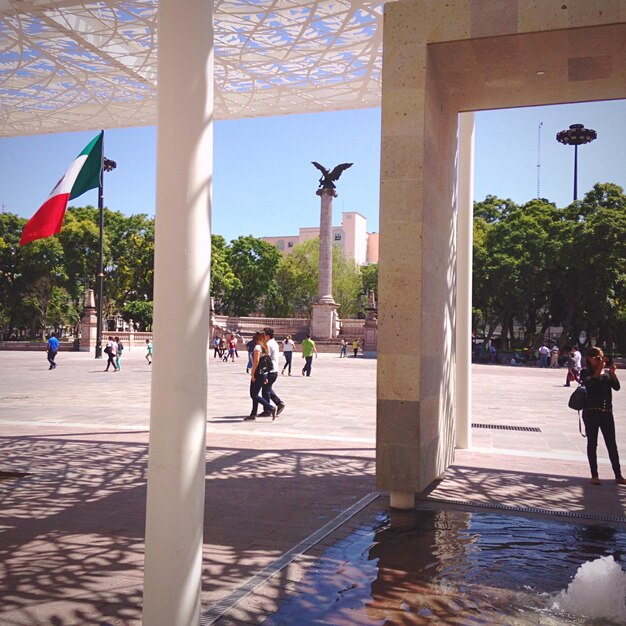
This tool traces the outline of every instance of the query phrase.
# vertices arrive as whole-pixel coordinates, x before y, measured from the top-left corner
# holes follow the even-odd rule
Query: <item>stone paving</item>
[[[26,477],[0,480],[2,511],[0,519],[0,624],[7,626],[109,624],[140,625],[150,371],[139,348],[126,352],[121,373],[103,372],[104,363],[82,353],[59,353],[57,370],[48,371],[44,353],[0,352],[0,472],[27,472]],[[288,406],[277,421],[242,422],[250,407],[244,358],[233,364],[211,359],[207,432],[207,474],[203,592],[203,607],[210,609],[333,520],[374,492],[376,361],[323,354],[314,361],[312,378],[300,376],[301,360],[295,354],[293,377],[280,376],[276,389]],[[473,421],[478,424],[537,427],[541,433],[474,428],[472,450],[459,450],[445,478],[421,498],[491,503],[623,518],[626,492],[607,480],[600,488],[589,486],[584,439],[579,435],[576,413],[566,408],[568,390],[562,387],[565,371],[486,366],[473,366]],[[291,563],[279,587],[263,584],[212,624],[262,623],[287,595],[297,590],[299,568],[316,560],[313,548]],[[626,393],[615,393],[618,445],[626,451]],[[351,527],[349,521],[330,530],[319,545],[330,545]],[[601,475],[609,477],[610,469],[602,443],[599,448]],[[247,605],[243,622],[236,616]]]

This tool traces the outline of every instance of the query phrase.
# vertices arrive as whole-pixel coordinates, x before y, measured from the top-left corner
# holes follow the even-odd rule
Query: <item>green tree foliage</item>
[[[491,336],[497,325],[501,325],[505,348],[512,336],[514,322],[523,324],[525,342],[531,343],[539,340],[549,326],[562,326],[561,347],[576,342],[581,331],[586,331],[588,339],[611,346],[618,341],[623,351],[626,347],[621,339],[626,333],[623,328],[626,279],[624,264],[626,257],[626,197],[621,187],[611,184],[596,184],[583,200],[561,209],[544,199],[533,200],[521,206],[489,196],[482,202],[475,203],[474,238],[473,319],[475,333]]]
[[[378,295],[378,263],[371,263],[361,267],[360,270],[362,281],[362,290],[364,294],[368,294],[372,289]]]
[[[311,308],[317,297],[319,250],[319,239],[313,239],[294,246],[292,253],[282,258],[275,280],[274,288],[267,302],[266,311],[267,315],[281,317],[306,317],[310,315]]]
[[[229,257],[228,246],[224,238],[220,235],[211,235],[211,295],[213,299],[215,312],[221,314],[227,312],[228,307],[232,293],[242,289],[242,283],[234,273],[229,263]]]
[[[237,281],[232,280],[228,292],[220,295],[220,305],[223,312],[233,315],[246,316],[264,308],[267,294],[273,292],[275,288],[274,281],[281,259],[281,254],[273,245],[252,236],[242,236],[235,240],[226,249],[226,261],[230,267]]]
[[[14,335],[39,336],[48,328],[77,327],[87,289],[95,288],[99,249],[99,211],[89,206],[68,208],[61,233],[52,237],[41,239],[20,247],[19,240],[23,227],[27,220],[8,213],[0,214],[0,333],[5,337]],[[154,220],[144,215],[125,216],[121,213],[105,210],[104,256],[105,274],[105,310],[112,312],[122,309],[129,302],[151,302],[153,294]],[[151,305],[141,310],[151,310]]]
[[[319,237],[294,246],[293,252],[282,259],[276,276],[274,290],[268,297],[265,314],[285,317],[310,315],[311,309],[317,298],[319,257]],[[356,317],[362,308],[361,297],[363,286],[362,276],[357,265],[353,262],[345,259],[339,246],[333,246],[333,281],[332,290],[334,299],[339,305],[338,312],[341,317]]]
[[[131,301],[126,303],[121,310],[123,318],[128,322],[132,322],[139,331],[147,331],[151,328],[153,320],[153,301],[138,300],[140,301]]]

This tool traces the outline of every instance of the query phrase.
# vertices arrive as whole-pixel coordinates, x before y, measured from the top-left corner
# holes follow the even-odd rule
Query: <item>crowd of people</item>
[[[246,373],[250,375],[250,395],[252,402],[251,413],[245,418],[245,422],[255,420],[259,417],[269,417],[273,420],[283,412],[286,405],[276,393],[275,386],[279,375],[292,376],[293,356],[296,346],[291,335],[287,335],[279,344],[275,338],[273,328],[267,327],[257,332],[246,344],[247,359]],[[237,335],[232,334],[216,335],[212,338],[213,359],[220,359],[224,362],[235,362],[239,357]],[[318,354],[316,345],[309,332],[301,344],[301,353],[304,363],[301,372],[302,376],[311,377],[313,360]],[[347,358],[348,341],[341,338],[339,358]],[[361,347],[360,340],[356,337],[352,343],[353,355],[355,359]],[[284,361],[281,368],[280,360],[281,344]],[[264,409],[258,414],[259,405]]]
[[[124,349],[123,343],[118,336],[109,336],[103,351],[107,358],[107,363],[104,371],[110,371],[111,365],[113,368],[112,372],[117,372],[121,370],[121,362]],[[56,358],[59,348],[59,341],[54,332],[49,335],[46,346],[47,358],[49,365],[49,371],[57,368]],[[152,360],[153,344],[151,339],[146,339],[146,353],[145,358],[149,366],[152,364]]]
[[[567,348],[562,355],[557,345],[549,346],[544,342],[536,352],[531,347],[525,355],[529,361],[532,353],[539,367],[546,368],[568,367],[564,387],[570,387],[572,382],[585,386],[587,396],[582,413],[587,441],[587,456],[593,485],[600,485],[597,457],[598,435],[602,432],[617,485],[626,485],[626,480],[622,475],[616,440],[612,401],[612,392],[621,390],[616,371],[616,363],[598,347],[587,348],[583,368],[582,355],[577,345]],[[272,328],[267,327],[257,332],[247,344],[248,361],[246,371],[250,376],[249,394],[252,401],[251,413],[243,419],[251,422],[260,417],[270,417],[273,421],[285,410],[286,404],[276,392],[275,387],[279,374],[291,376],[295,343],[289,334],[282,341],[284,364],[280,367],[280,349]],[[229,338],[216,336],[213,340],[214,357],[233,362],[238,358],[237,339],[232,333]],[[109,336],[104,352],[108,356],[105,371],[120,371],[124,347],[119,337]],[[315,342],[308,333],[301,345],[302,358],[305,362],[301,372],[302,376],[311,377],[313,358],[318,354]],[[59,347],[59,341],[53,332],[46,343],[47,358],[50,370],[57,369],[56,358]],[[146,360],[149,366],[152,362],[153,346],[151,339],[146,339]],[[347,341],[341,339],[339,358],[347,358]],[[356,338],[352,344],[355,359],[361,343]],[[264,410],[258,414],[259,404]]]

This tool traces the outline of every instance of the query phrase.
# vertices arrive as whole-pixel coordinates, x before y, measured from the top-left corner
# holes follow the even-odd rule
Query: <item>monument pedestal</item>
[[[80,336],[79,351],[88,352],[95,348],[97,335],[97,315],[96,311],[94,293],[93,289],[89,289],[87,293],[85,308],[80,321]]]
[[[371,320],[367,319],[365,322],[364,336],[363,353],[364,358],[377,358],[377,320]]]
[[[364,331],[364,335],[363,356],[366,358],[377,358],[377,305],[374,291],[372,289],[368,295],[368,306],[366,310],[366,317]]]
[[[337,312],[338,304],[334,303],[319,303],[313,304],[311,316],[311,334],[314,339],[322,340],[325,339],[335,339],[338,335],[337,323],[338,317]]]

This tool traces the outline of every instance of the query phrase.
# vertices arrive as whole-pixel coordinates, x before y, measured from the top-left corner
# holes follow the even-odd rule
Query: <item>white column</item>
[[[472,268],[474,177],[474,112],[459,114],[459,155],[457,233],[457,283],[456,306],[456,447],[461,448],[471,448],[471,351]]]
[[[212,3],[205,0],[159,0],[158,37],[157,205],[156,210],[154,343],[152,375],[145,561],[143,624],[147,626],[198,626],[200,619],[200,603],[205,481],[205,448],[209,327],[210,231],[213,125],[213,56]]]
[[[321,199],[320,228],[320,242],[319,265],[318,288],[318,297],[317,302],[321,304],[335,304],[332,292],[332,260],[333,252],[332,229],[332,200],[334,195],[334,190],[330,189],[322,189],[317,192]]]

